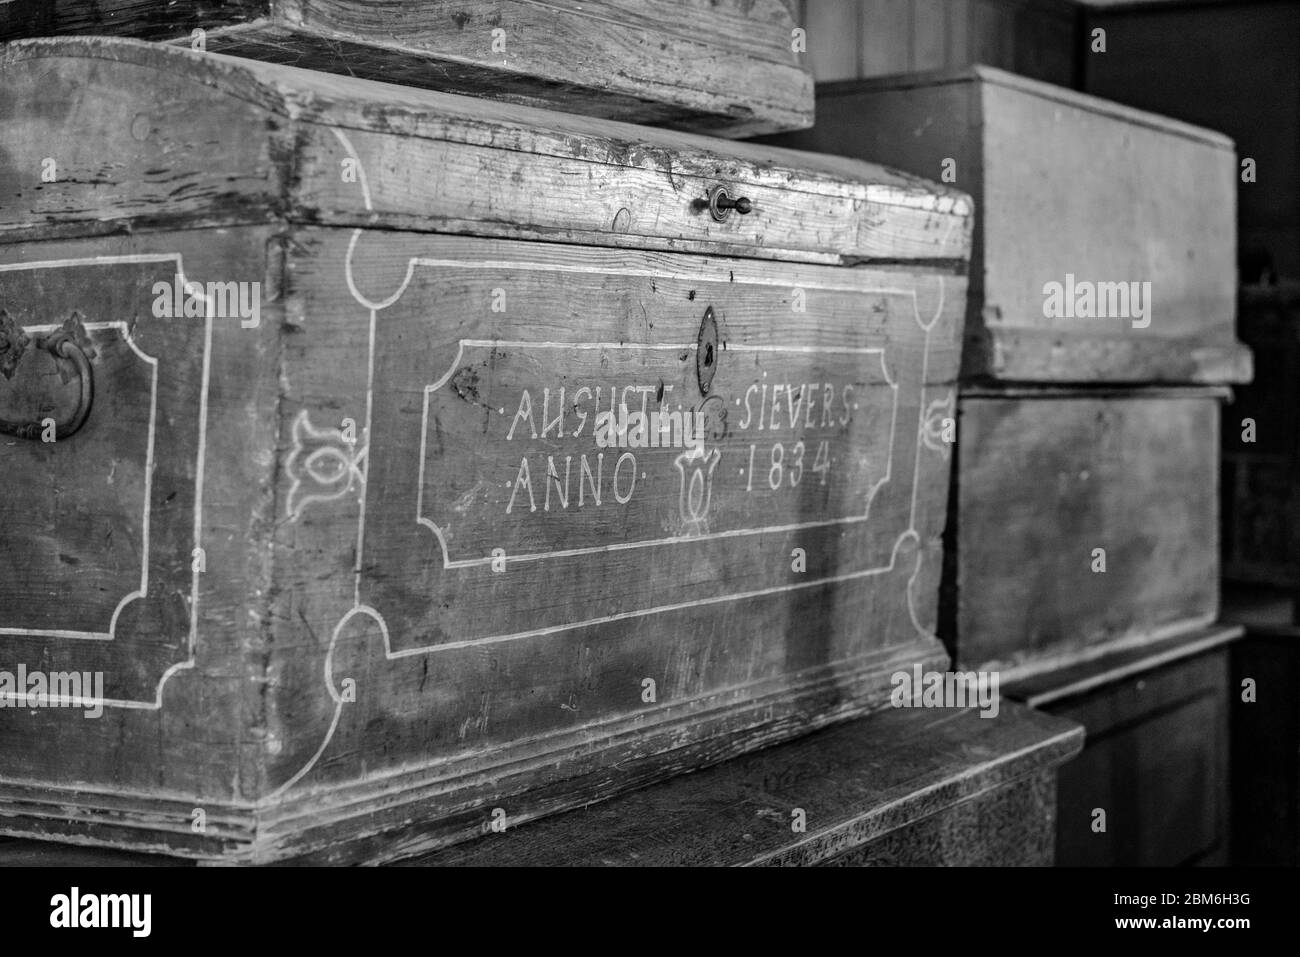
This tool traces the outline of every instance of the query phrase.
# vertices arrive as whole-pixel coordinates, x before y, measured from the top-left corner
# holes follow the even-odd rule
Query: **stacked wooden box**
[[[7,494],[0,507],[0,650],[33,671],[102,674],[103,696],[10,694],[0,715],[0,832],[233,861],[389,859],[496,832],[888,706],[891,674],[948,663],[935,631],[950,454],[938,435],[953,406],[973,212],[966,194],[877,166],[335,75],[327,71],[426,79],[453,60],[465,70],[423,84],[738,134],[805,123],[787,15],[779,4],[681,4],[674,29],[638,63],[661,82],[607,80],[613,35],[647,44],[658,31],[621,4],[609,4],[582,91],[568,90],[565,57],[526,3],[469,31],[474,6],[413,24],[397,45],[360,4],[269,1],[179,13],[163,3],[53,4],[45,31],[114,30],[178,43],[107,39],[21,40],[0,54],[6,204],[0,211],[0,305],[8,363],[0,380]],[[978,779],[1040,826],[1052,819],[1043,776],[1079,745],[1076,727],[1010,707],[997,730],[968,710],[954,715],[919,800],[883,787],[839,822],[872,819],[833,847],[838,857],[942,811],[969,842]],[[746,71],[678,83],[693,31],[733,37]],[[922,734],[927,720],[907,715],[858,735]],[[222,43],[235,52],[306,63],[317,71],[217,54]],[[668,415],[669,430],[651,435],[627,413]],[[561,6],[563,25],[587,17],[593,4]],[[980,738],[978,761],[952,741]],[[499,32],[512,60],[491,56]],[[726,18],[754,17],[746,33]]]
[[[1015,694],[1085,722],[1091,738],[1084,757],[1063,769],[1058,852],[1063,861],[1173,863],[1220,856],[1226,823],[1226,661],[1219,646],[1238,632],[1219,626],[1219,408],[1229,385],[1250,379],[1250,354],[1234,337],[1236,156],[1230,140],[1212,132],[978,65],[968,70],[819,85],[816,127],[778,141],[849,156],[873,156],[887,165],[956,183],[974,194],[977,210],[940,629],[959,667],[1001,669]],[[1111,827],[1098,832],[1091,812],[1110,809]]]

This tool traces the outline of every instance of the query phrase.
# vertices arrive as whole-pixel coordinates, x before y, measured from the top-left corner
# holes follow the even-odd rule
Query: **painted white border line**
[[[373,301],[361,294],[355,283],[353,272],[353,255],[364,229],[356,228],[350,238],[345,256],[345,278],[350,294],[370,313],[370,338],[369,377],[366,399],[367,417],[366,451],[369,452],[369,427],[373,406],[374,343],[377,313],[400,300],[412,280],[417,265],[453,269],[517,269],[602,275],[627,275],[674,280],[721,283],[721,279],[711,279],[700,269],[684,272],[665,268],[645,269],[616,264],[607,267],[505,260],[471,260],[410,257],[402,282],[394,292],[383,300]],[[911,298],[914,322],[925,332],[923,370],[927,370],[931,331],[944,311],[947,287],[942,275],[935,275],[937,301],[934,313],[927,321],[921,318],[918,288],[870,287],[855,283],[808,283],[803,288],[848,292],[860,295],[897,295]],[[348,616],[364,608],[382,624],[382,614],[361,602],[361,582],[365,525],[365,498],[369,489],[368,480],[364,485],[360,503],[354,576],[354,605]],[[369,207],[369,192],[362,165],[348,138],[336,128],[334,134],[357,165],[364,199]],[[789,286],[789,282],[755,274],[742,276],[738,281],[732,271],[729,282],[741,285]],[[919,446],[923,440],[926,386],[924,379],[920,382],[917,435],[918,450],[916,463],[919,470]],[[915,534],[914,528],[919,472],[913,476],[912,501],[908,533]],[[427,419],[422,416],[421,456],[420,467],[422,471],[427,448]],[[891,425],[891,460],[886,482],[892,474],[893,427],[896,423],[897,405],[895,401],[894,421]],[[422,511],[422,477],[417,492],[417,510]],[[428,393],[426,389],[424,414],[427,418]],[[444,565],[449,560],[443,545]],[[810,587],[825,580],[804,583]],[[636,343],[621,343],[618,348],[623,348]],[[588,348],[600,348],[602,344],[590,344]],[[370,458],[366,456],[367,479]],[[433,650],[447,645],[427,646]],[[454,365],[447,375],[454,374]]]
[[[194,496],[193,549],[201,548],[202,510],[205,466],[207,417],[214,310],[212,301],[205,296],[205,320]],[[102,265],[174,263],[174,269],[183,289],[187,283],[181,253],[168,253],[89,257],[0,264],[0,273],[46,269]],[[199,572],[191,564],[190,624],[187,640],[187,658],[168,667],[155,685],[155,695],[152,701],[109,699],[100,702],[103,706],[139,710],[161,710],[164,685],[174,673],[194,667],[199,599]],[[147,499],[142,541],[144,569],[141,593],[126,596],[113,614],[109,634],[13,628],[0,628],[0,637],[42,637],[60,640],[72,639],[113,640],[120,612],[130,600],[147,597],[147,572],[150,550],[148,513],[151,509],[151,499]],[[135,351],[152,364],[154,369],[153,390],[154,409],[151,413],[147,460],[147,487],[151,495],[156,415],[157,359],[144,354],[125,331],[124,336]],[[87,323],[87,328],[121,325],[125,330],[125,322]],[[29,328],[54,329],[58,326],[34,326]],[[4,696],[10,701],[18,697],[15,693]]]
[[[365,523],[365,495],[361,496],[355,554],[354,603],[335,626],[323,664],[324,680],[335,707],[329,726],[318,748],[303,766],[287,780],[263,799],[268,802],[276,800],[300,781],[314,768],[327,749],[339,725],[344,704],[332,681],[333,656],[342,630],[353,617],[364,613],[376,622],[383,636],[386,658],[394,658],[386,622],[381,613],[360,601],[360,592]],[[354,282],[352,271],[353,253],[363,230],[355,229],[345,256],[345,282],[355,300],[369,311],[370,354],[366,400],[366,449],[368,453],[373,403],[375,336],[378,311],[398,301],[412,278],[417,259],[410,260],[404,280],[396,293],[376,304],[360,294]],[[928,323],[921,320],[916,289],[896,292],[911,295],[915,322],[926,334],[924,347],[928,357],[931,330],[943,312],[946,290],[942,276],[936,276],[939,285],[937,308]],[[918,546],[916,566],[908,580],[905,599],[913,627],[925,637],[934,637],[917,619],[912,597],[912,585],[920,571],[924,553]],[[348,154],[356,163],[366,209],[372,209],[370,194],[363,167],[351,143],[341,130],[331,129]],[[877,574],[893,568],[899,546],[910,535],[921,544],[919,534],[911,527],[896,540],[888,568],[847,573],[845,580]],[[466,643],[432,645],[397,653],[404,657],[482,643],[474,640]],[[925,416],[925,383],[922,379],[919,399],[917,444],[922,444]],[[812,587],[828,581],[800,582],[788,587]],[[848,291],[870,295],[875,291],[853,286]],[[914,522],[916,487],[920,475],[914,475],[913,498],[913,526]],[[364,489],[369,490],[368,476],[369,459],[367,454]],[[718,596],[713,601],[730,601],[740,596]],[[521,632],[518,636],[501,636],[498,642],[528,635]],[[557,627],[540,633],[550,633],[565,629]],[[635,611],[621,614],[631,617],[639,614]],[[424,460],[422,435],[421,468]],[[701,278],[698,274],[686,278]]]
[[[134,341],[126,322],[122,321],[86,322],[83,327],[89,331],[115,329],[119,331],[123,340],[135,354],[150,366],[151,382],[151,399],[146,453],[144,498],[142,512],[142,548],[140,582],[138,589],[129,593],[120,600],[112,613],[107,631],[84,631],[61,629],[31,629],[8,627],[0,627],[0,635],[19,635],[86,640],[112,640],[119,615],[125,606],[136,599],[147,595],[150,546],[150,525],[157,411],[158,359],[143,352]],[[23,326],[24,332],[39,335],[57,331],[62,327],[55,324]]]

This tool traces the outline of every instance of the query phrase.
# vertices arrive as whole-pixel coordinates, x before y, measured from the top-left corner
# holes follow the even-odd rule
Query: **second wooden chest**
[[[957,185],[974,194],[978,215],[962,372],[968,380],[1053,383],[1231,383],[1250,380],[1250,353],[1236,341],[1235,212],[1239,172],[1233,142],[1221,134],[983,66],[956,71],[818,85],[816,128],[776,139],[786,145],[864,158]]]

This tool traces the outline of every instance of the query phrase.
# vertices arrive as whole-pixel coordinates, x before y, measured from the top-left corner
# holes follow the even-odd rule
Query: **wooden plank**
[[[818,865],[840,867],[893,866],[1050,866],[1054,857],[1054,827],[1057,784],[1055,769],[1031,774],[904,825],[831,858],[817,861]],[[163,856],[122,853],[102,848],[0,838],[0,867],[149,867],[184,866],[187,862]],[[419,858],[394,862],[397,866],[443,866],[437,855],[427,859]],[[547,863],[569,863],[558,859]],[[584,817],[584,810],[572,813]]]
[[[98,847],[90,847],[29,840],[15,840],[0,838],[0,868],[25,867],[91,868],[100,867],[161,867],[184,866],[184,861],[159,855],[150,855],[121,852]]]
[[[601,804],[409,861],[420,866],[620,865],[625,866],[783,865],[859,862],[860,855],[890,855],[898,863],[938,863],[960,841],[994,844],[986,830],[981,836],[961,826],[961,818],[978,807],[988,811],[980,796],[1001,800],[1014,783],[1036,788],[1039,774],[1071,758],[1083,744],[1078,726],[1005,702],[997,720],[985,721],[973,710],[892,709]],[[944,838],[913,843],[907,859],[899,862],[898,829],[943,815],[949,830]],[[807,832],[792,831],[792,811],[798,807],[806,812]],[[1050,821],[1050,809],[1029,801],[1041,820]]]
[[[921,865],[1042,865],[1051,863],[1057,767],[1078,752],[1083,738],[1077,726],[1004,701],[999,722],[991,726],[972,712],[887,711],[597,805],[502,832],[453,849],[390,861],[403,866],[562,864],[622,865],[774,863],[840,866]],[[182,863],[171,858],[0,837],[0,866],[155,866]],[[808,830],[800,835],[789,826],[794,805],[804,808]],[[392,846],[376,842],[374,862],[391,858]]]
[[[242,0],[232,3],[175,4],[160,0],[19,0],[0,6],[0,41],[24,37],[80,34],[126,36],[190,45],[193,31],[201,29],[207,50],[293,64],[304,68],[545,107],[632,122],[644,122],[735,137],[811,125],[813,81],[791,46],[793,19],[781,0],[645,0],[636,4],[620,0],[557,0],[544,4],[523,0],[462,0],[376,4],[350,0]]]
[[[0,210],[0,241],[32,240],[129,220],[135,229],[274,221],[396,228],[824,262],[942,260],[959,269],[968,244],[972,208],[964,195],[842,158],[813,156],[330,76],[292,68],[124,40],[21,41],[6,48],[0,66],[11,78],[0,93],[0,109],[20,119],[17,198]],[[717,222],[708,210],[709,191],[718,185],[752,201],[753,212]],[[41,182],[42,161],[55,141],[63,177],[52,183]],[[71,140],[59,133],[70,113],[87,135]],[[210,145],[212,117],[233,133]],[[113,89],[140,89],[139,102],[125,102]],[[366,171],[364,180],[343,174],[350,163]],[[160,166],[158,155],[176,158]]]
[[[1051,663],[1043,663],[1032,668],[1005,673],[1004,693],[1035,708],[1048,709],[1059,702],[1113,686],[1150,670],[1179,662],[1235,642],[1242,637],[1244,630],[1240,625],[1228,623],[1188,629],[1154,640],[1145,635],[1142,641],[1116,644],[1085,657],[1075,656]]]
[[[1047,867],[1054,863],[1057,778],[1056,771],[1041,771],[1024,779],[993,788],[981,796],[891,832],[828,862],[831,867],[888,867],[911,866],[944,867]]]

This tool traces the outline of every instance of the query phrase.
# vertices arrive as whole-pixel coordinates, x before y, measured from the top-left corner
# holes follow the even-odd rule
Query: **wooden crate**
[[[969,391],[960,396],[955,482],[946,536],[943,632],[957,662],[964,667],[994,667],[1025,672],[1058,666],[1127,643],[1140,643],[1208,625],[1216,619],[1219,605],[1218,434],[1222,388]]]
[[[795,48],[795,23],[782,0],[554,0],[438,0],[206,0],[178,3],[173,0],[16,0],[0,5],[0,42],[29,36],[108,35],[161,41],[340,74],[615,119],[735,137],[808,127],[814,118],[811,71]]]
[[[1233,143],[1220,134],[986,67],[965,70],[819,85],[816,128],[770,141],[866,159],[958,185],[974,195],[978,214],[962,371],[968,379],[1057,383],[1232,383],[1250,379],[1250,355],[1235,339],[1235,225],[1237,166]]]
[[[134,41],[84,39],[11,43],[0,59],[0,121],[13,194],[0,209],[0,303],[15,364],[0,376],[0,417],[55,419],[57,442],[7,436],[0,449],[8,492],[0,502],[0,660],[33,671],[103,673],[102,716],[71,707],[0,708],[0,831],[208,858],[261,861],[367,843],[399,829],[403,848],[433,847],[581,804],[887,705],[892,672],[946,662],[934,629],[950,452],[940,435],[953,410],[972,210],[966,195],[865,164],[459,98]],[[647,449],[634,421],[619,448],[596,416],[622,407],[699,413],[702,430]],[[178,277],[207,286],[189,315],[166,317]],[[261,316],[232,308],[230,292],[260,292]],[[84,383],[94,382],[93,406],[75,433]],[[719,206],[721,186],[745,213]]]

